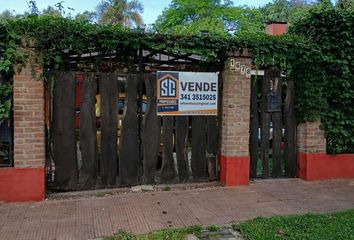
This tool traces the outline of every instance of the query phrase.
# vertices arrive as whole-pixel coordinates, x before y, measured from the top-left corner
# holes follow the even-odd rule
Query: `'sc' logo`
[[[164,98],[177,98],[178,96],[178,79],[177,79],[173,76],[170,74],[166,74],[158,80],[158,90],[159,97]]]
[[[177,86],[176,85],[176,81],[170,78],[165,78],[164,80],[160,81],[160,96],[163,97],[176,97],[176,90]]]

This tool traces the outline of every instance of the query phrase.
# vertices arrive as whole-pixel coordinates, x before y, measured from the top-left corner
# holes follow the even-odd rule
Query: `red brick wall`
[[[44,111],[44,88],[43,81],[37,79],[40,73],[40,69],[37,69],[37,75],[34,79],[32,75],[32,69],[30,66],[26,66],[20,73],[14,76],[14,136],[14,163],[16,168],[31,168],[44,167],[45,161]]]
[[[298,143],[298,151],[304,153],[326,153],[326,141],[324,133],[324,131],[320,129],[320,121],[315,121],[317,122],[307,122],[299,124],[297,129]]]
[[[32,77],[32,67],[30,63],[20,71],[14,75],[14,94],[13,98],[14,104],[14,167],[10,168],[0,168],[0,201],[10,202],[39,201],[43,200],[45,195],[45,150],[44,117],[44,86],[43,81],[37,80],[41,72],[39,67],[35,68],[37,73],[36,77]]]
[[[297,134],[298,138],[298,174],[299,178],[309,181],[318,180],[322,180],[338,178],[354,178],[354,154],[344,154],[330,155],[326,154],[326,141],[324,131],[320,127],[320,121],[315,122],[307,122],[299,125]]]

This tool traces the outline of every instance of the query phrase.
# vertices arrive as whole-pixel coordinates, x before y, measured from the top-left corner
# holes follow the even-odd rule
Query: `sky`
[[[72,13],[72,15],[76,15],[78,13],[87,10],[92,12],[100,1],[101,0],[36,0],[39,10],[45,9],[48,5],[53,6],[58,2],[65,1],[62,3],[64,7],[69,7],[75,9]],[[145,24],[149,24],[154,23],[157,18],[161,13],[164,8],[168,7],[171,1],[172,0],[140,0],[144,7],[143,19]],[[17,14],[22,13],[28,9],[27,0],[0,0],[0,12],[1,12],[7,9],[11,11],[15,11]],[[235,5],[245,5],[257,7],[265,4],[271,0],[234,0]],[[67,9],[66,13],[70,12]]]

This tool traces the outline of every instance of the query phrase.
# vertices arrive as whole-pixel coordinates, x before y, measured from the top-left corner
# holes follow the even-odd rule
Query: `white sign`
[[[217,115],[218,89],[218,73],[200,72],[157,72],[157,115]]]
[[[247,67],[246,68],[246,74],[245,72],[246,76],[246,77],[250,78],[251,76],[251,72],[252,74],[251,68]]]
[[[235,70],[238,72],[242,71],[241,70],[241,63],[240,62],[236,62],[235,66]]]

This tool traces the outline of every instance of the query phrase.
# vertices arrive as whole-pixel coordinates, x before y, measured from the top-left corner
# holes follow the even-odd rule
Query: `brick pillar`
[[[268,22],[266,26],[266,33],[270,35],[281,35],[287,33],[288,29],[287,23],[285,22]]]
[[[227,186],[248,185],[249,183],[249,170],[250,166],[249,149],[249,130],[250,108],[251,66],[251,58],[246,48],[242,51],[235,51],[230,53],[225,63],[223,72],[222,73],[223,89],[222,96],[222,122],[220,168],[221,175],[220,178],[222,183]]]
[[[39,201],[44,199],[45,187],[45,145],[44,122],[44,86],[43,81],[37,79],[40,75],[42,70],[38,66],[34,67],[36,72],[36,77],[32,77],[33,65],[28,63],[20,72],[15,74],[13,88],[14,93],[13,97],[14,109],[14,168],[0,169],[0,201]]]
[[[299,124],[297,129],[298,133],[298,152],[305,153],[326,153],[326,141],[325,137],[324,132],[320,127],[320,121],[315,121],[317,122],[307,122]]]

